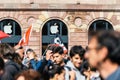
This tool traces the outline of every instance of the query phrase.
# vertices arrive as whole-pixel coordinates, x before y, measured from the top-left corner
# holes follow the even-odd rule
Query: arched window
[[[65,46],[67,47],[68,43],[68,32],[66,24],[62,21],[58,19],[52,19],[48,21],[43,25],[42,32],[42,52],[43,54],[48,45],[48,44],[52,43],[50,42],[54,40],[52,39],[54,39],[56,35],[53,33],[57,30],[58,30],[58,34],[59,34]],[[55,26],[56,26],[56,28],[52,28]]]
[[[5,20],[1,20],[0,23],[0,30],[1,30],[6,33],[10,35],[12,37],[5,38],[0,41],[3,43],[7,43],[11,45],[11,46],[15,46],[19,41],[21,38],[21,30],[20,26],[15,20],[9,19],[3,19]]]
[[[88,32],[88,38],[90,38],[91,31],[92,32],[94,32],[104,30],[113,30],[113,28],[112,23],[111,25],[108,21],[104,20],[97,20],[93,22],[90,26]]]

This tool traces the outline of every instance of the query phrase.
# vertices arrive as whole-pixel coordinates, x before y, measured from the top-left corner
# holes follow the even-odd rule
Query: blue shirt
[[[38,61],[33,60],[35,59],[31,59],[30,62],[34,70],[38,70],[40,68],[44,68],[46,66],[44,65],[48,65],[53,62],[51,60],[47,60],[45,59]]]
[[[119,66],[117,70],[114,71],[116,72],[114,72],[110,75],[108,76],[106,80],[120,80],[120,68]]]

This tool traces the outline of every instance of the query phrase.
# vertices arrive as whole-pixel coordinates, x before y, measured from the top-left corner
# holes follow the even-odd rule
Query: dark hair
[[[82,75],[84,75],[84,71],[89,71],[87,70],[94,71],[94,73],[97,69],[90,66],[89,62],[86,60],[81,64],[81,68],[80,71]],[[86,76],[86,75],[85,74],[85,76]]]
[[[77,54],[83,59],[84,58],[85,50],[86,49],[82,48],[81,44],[80,46],[76,45],[72,47],[70,51],[70,56],[71,58]]]
[[[4,65],[5,65],[3,60],[0,56],[0,70],[3,70],[4,69]]]
[[[32,52],[35,53],[33,49],[29,48],[28,50],[27,48],[26,55],[28,52]]]
[[[99,32],[92,37],[95,37],[97,39],[98,45],[98,46],[102,48],[102,47],[106,47],[108,51],[108,54],[104,60],[109,58],[111,61],[116,63],[120,64],[120,59],[119,61],[120,57],[120,33],[115,31],[103,31]]]
[[[19,54],[18,53],[14,53],[13,56],[13,61],[21,65],[22,65],[22,60]]]
[[[63,48],[60,46],[56,46],[55,48],[54,46],[53,53],[53,54],[57,53],[61,54],[65,53],[63,51]]]
[[[47,48],[47,50],[52,50],[53,51],[55,47],[60,46],[57,44],[49,44]]]
[[[90,66],[87,60],[85,60],[81,65],[81,66],[80,72],[84,75],[83,73],[85,73],[83,72],[88,70]]]
[[[5,43],[0,43],[0,56],[6,59],[13,59],[13,54],[16,52],[14,50],[9,44]]]
[[[54,77],[56,73],[57,74],[61,74],[64,69],[64,67],[56,64],[51,63],[51,64],[45,66],[45,68],[43,72],[44,75],[46,75],[44,78],[44,80],[49,80],[49,79]]]

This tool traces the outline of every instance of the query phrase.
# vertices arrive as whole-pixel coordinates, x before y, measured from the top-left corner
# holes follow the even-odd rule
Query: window
[[[104,20],[97,20],[93,22],[90,26],[88,32],[88,36],[90,39],[90,37],[91,32],[95,32],[93,31],[97,32],[95,31],[108,30],[113,30],[113,27],[108,21]]]
[[[5,20],[1,20],[0,23],[0,30],[1,30],[6,33],[10,35],[12,37],[5,38],[0,41],[3,43],[8,43],[12,46],[14,46],[18,43],[21,38],[21,29],[19,24],[15,21],[11,19],[3,19]]]
[[[44,52],[47,47],[47,45],[51,43],[55,37],[56,35],[54,34],[58,31],[59,34],[65,46],[67,47],[68,43],[68,32],[66,24],[62,21],[58,19],[52,19],[48,21],[44,24],[42,31],[42,50],[43,54]]]

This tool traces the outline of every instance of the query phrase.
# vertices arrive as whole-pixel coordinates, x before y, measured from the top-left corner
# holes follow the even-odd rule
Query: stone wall
[[[78,3],[83,4],[105,4],[103,5],[108,4],[120,4],[120,0],[72,0],[66,1],[68,0],[64,1],[66,0],[0,0],[0,3],[28,3],[28,4],[33,2],[36,3],[45,4],[43,3],[48,3],[52,4],[50,3],[55,4],[57,3],[62,4],[74,4]]]
[[[3,7],[1,11],[0,12],[0,17],[1,21],[3,19],[9,18],[7,19],[12,19],[16,21],[20,24],[22,31],[22,36],[31,24],[32,22],[33,30],[30,39],[29,45],[28,46],[36,51],[36,53],[41,53],[42,41],[42,30],[43,26],[47,20],[54,19],[52,18],[57,19],[55,18],[62,20],[67,25],[68,29],[68,49],[69,49],[74,45],[82,45],[84,48],[88,43],[88,31],[89,27],[93,21],[98,20],[106,20],[112,24],[114,29],[115,30],[120,31],[120,11],[118,7],[120,7],[120,6],[116,6],[116,9],[112,9],[114,8],[108,6],[106,10],[106,7],[101,7],[103,8],[98,10],[96,9],[92,11],[92,8],[89,9],[91,10],[86,9],[86,7],[83,7],[78,10],[58,10],[60,9],[51,10],[45,9],[47,10],[38,10],[30,9],[32,10],[23,9],[17,10],[12,10],[12,8],[5,11]],[[81,20],[81,22],[76,25],[75,22],[75,20],[78,16]],[[99,7],[101,6],[97,6],[95,7]],[[113,7],[115,7],[114,5]]]

